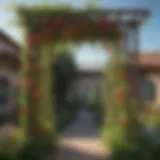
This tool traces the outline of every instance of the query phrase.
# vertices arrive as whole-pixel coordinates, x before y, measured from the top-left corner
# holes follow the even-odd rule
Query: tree
[[[77,73],[77,69],[72,55],[71,53],[66,51],[62,51],[62,52],[56,55],[56,59],[55,59],[53,67],[54,83],[54,90],[56,94],[57,98],[57,102],[63,102],[65,101],[65,97],[67,92],[71,85]]]

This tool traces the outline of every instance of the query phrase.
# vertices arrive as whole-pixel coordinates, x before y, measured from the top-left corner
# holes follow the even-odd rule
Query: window
[[[9,97],[10,89],[9,85],[9,81],[8,80],[4,78],[0,78],[0,107],[3,107],[8,105]]]
[[[145,81],[141,82],[139,89],[141,89],[139,91],[140,95],[140,99],[144,102],[145,101],[153,101],[155,98],[155,86],[152,82],[148,80],[143,80]]]

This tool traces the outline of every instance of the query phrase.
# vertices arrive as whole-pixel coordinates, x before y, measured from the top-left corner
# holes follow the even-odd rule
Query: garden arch
[[[76,42],[87,41],[96,41],[101,40],[114,56],[120,58],[123,62],[127,62],[127,54],[130,52],[134,52],[136,56],[138,49],[138,30],[141,23],[148,15],[148,10],[144,9],[126,10],[121,9],[117,10],[56,10],[53,8],[34,8],[19,7],[18,10],[19,15],[25,26],[24,30],[25,38],[25,46],[22,51],[22,60],[21,79],[22,81],[20,99],[20,124],[24,132],[32,136],[39,134],[40,135],[51,135],[55,138],[55,127],[53,124],[54,121],[51,89],[51,67],[52,46],[62,41],[72,41]],[[135,37],[133,41],[132,51],[129,50],[128,43],[132,38],[129,33],[134,30],[134,35]],[[126,65],[124,64],[126,72]],[[126,79],[127,82],[130,82]]]

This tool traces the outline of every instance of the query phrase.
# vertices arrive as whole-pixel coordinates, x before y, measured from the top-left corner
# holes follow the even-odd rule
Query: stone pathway
[[[55,160],[106,160],[107,154],[106,149],[103,145],[98,128],[93,124],[93,118],[91,114],[85,111],[81,111],[74,123],[66,129],[60,136],[59,142],[59,146],[60,148],[56,156]]]

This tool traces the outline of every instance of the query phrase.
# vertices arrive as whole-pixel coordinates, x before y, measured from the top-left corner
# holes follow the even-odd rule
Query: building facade
[[[102,84],[104,83],[104,79],[102,70],[79,70],[79,71],[75,80],[72,86],[71,92],[75,94],[78,100],[81,105],[81,107],[87,107],[89,104],[91,100],[92,95],[93,93],[94,95],[95,91],[100,91],[101,89]]]
[[[15,94],[15,83],[18,78],[19,71],[20,67],[20,55],[19,57],[20,51],[20,46],[6,34],[2,31],[0,31],[0,114],[1,120],[0,120],[2,123],[4,119],[12,119],[15,114],[15,108],[13,108],[13,101]]]
[[[160,107],[160,53],[158,52],[154,53],[148,53],[140,54],[137,62],[131,63],[130,62],[130,66],[131,68],[136,67],[139,71],[139,76],[136,77],[137,80],[139,85],[138,89],[140,100],[145,106],[148,105],[152,105],[157,108],[158,107]],[[132,57],[130,57],[130,58],[132,62]]]
[[[150,53],[145,52],[147,53],[141,53],[138,57],[138,59],[133,58],[135,57],[130,56],[129,59],[129,70],[131,70],[137,68],[138,74],[135,75],[137,76],[131,76],[137,81],[138,87],[138,97],[141,103],[144,107],[148,105],[156,108],[160,108],[160,52]],[[102,70],[85,70],[83,71],[79,71],[78,77],[77,78],[75,82],[75,87],[74,87],[77,91],[81,101],[87,102],[88,101],[90,97],[90,93],[97,88],[100,88],[104,83],[105,82],[104,77]],[[135,60],[137,61],[132,61]]]

